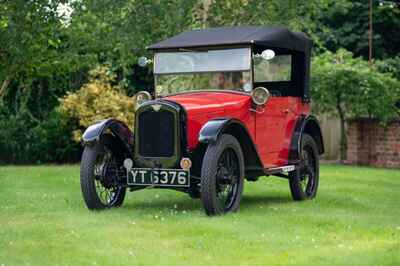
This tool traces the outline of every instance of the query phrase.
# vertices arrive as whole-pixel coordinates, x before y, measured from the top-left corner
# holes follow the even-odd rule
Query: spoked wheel
[[[201,182],[201,197],[205,210],[208,215],[219,215],[227,212],[234,211],[238,209],[243,189],[244,161],[240,145],[236,139],[230,135],[224,134],[214,144],[210,144],[206,152],[203,160]]]
[[[301,160],[297,170],[292,172],[289,179],[290,188],[293,199],[298,201],[302,200],[311,199],[315,197],[317,192],[319,181],[319,159],[317,146],[314,140],[310,135],[304,134],[303,136],[301,148]]]
[[[82,156],[81,167],[81,186],[83,197],[88,208],[91,209],[101,209],[120,206],[123,202],[126,192],[126,188],[119,185],[117,181],[118,173],[122,171],[122,167],[115,156],[110,149],[101,142],[97,142],[94,146],[85,146],[85,148]]]
[[[219,159],[217,168],[216,181],[217,197],[219,205],[225,211],[230,209],[235,201],[237,194],[239,178],[240,178],[239,167],[237,156],[232,148],[226,148],[223,152]]]

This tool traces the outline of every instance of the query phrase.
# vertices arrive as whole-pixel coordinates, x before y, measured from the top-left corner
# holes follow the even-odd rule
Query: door
[[[281,153],[286,141],[285,136],[288,120],[288,116],[291,115],[290,100],[287,94],[287,84],[291,84],[292,78],[292,56],[279,51],[273,51],[268,49],[259,54],[255,53],[253,59],[253,66],[254,80],[255,84],[269,89],[272,94],[264,106],[259,106],[255,112],[256,122],[255,131],[256,129],[256,142],[261,159],[265,167],[273,167],[282,165]],[[269,56],[264,56],[263,53],[271,55]]]
[[[255,118],[256,143],[258,151],[265,168],[268,167],[274,167],[279,165],[279,155],[285,145],[286,141],[285,132],[286,134],[286,126],[291,112],[288,105],[288,97],[270,97],[270,98],[264,107],[258,107],[255,113],[256,120]]]

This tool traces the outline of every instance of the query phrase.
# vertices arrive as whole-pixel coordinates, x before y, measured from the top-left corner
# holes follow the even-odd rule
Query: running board
[[[285,173],[286,174],[295,170],[296,170],[296,166],[294,165],[287,165],[285,166],[280,167],[268,168],[264,169],[264,173],[268,175],[273,175]]]

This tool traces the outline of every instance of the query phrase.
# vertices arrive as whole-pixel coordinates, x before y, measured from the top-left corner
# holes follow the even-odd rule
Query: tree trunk
[[[346,160],[347,156],[347,139],[345,126],[346,126],[344,115],[340,115],[340,130],[341,134],[340,151],[340,158],[341,162],[344,162]]]
[[[346,126],[345,114],[343,109],[341,105],[339,104],[341,103],[340,98],[341,98],[339,94],[338,93],[336,101],[337,100],[336,104],[337,110],[339,114],[340,122],[340,147],[340,161],[343,162],[346,160],[347,156],[347,143],[346,130],[345,126]]]
[[[8,87],[12,80],[13,76],[12,74],[9,74],[4,80],[1,86],[0,91],[0,100],[3,99],[4,95],[7,93]]]

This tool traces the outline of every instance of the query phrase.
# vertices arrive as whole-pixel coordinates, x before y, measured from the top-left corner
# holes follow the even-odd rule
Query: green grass
[[[193,200],[183,193],[166,190],[146,190],[128,193],[122,208],[92,213],[85,208],[80,192],[78,166],[0,167],[0,265],[206,265],[400,265],[400,171],[330,165],[324,165],[321,169],[320,187],[316,200],[298,203],[291,200],[287,181],[279,178],[264,178],[254,183],[246,182],[240,212],[222,217],[210,218],[204,215],[200,200]]]

